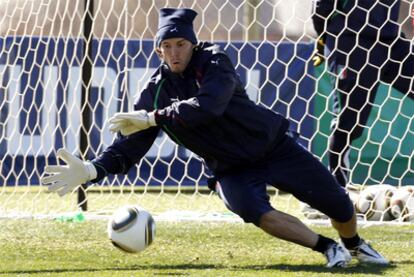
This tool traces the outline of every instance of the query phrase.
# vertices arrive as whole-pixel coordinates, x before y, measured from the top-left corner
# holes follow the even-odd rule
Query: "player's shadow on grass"
[[[225,269],[229,267],[219,265],[211,264],[189,264],[167,265],[160,265],[154,264],[152,265],[142,265],[118,267],[85,268],[75,268],[57,269],[59,268],[51,269],[40,269],[4,270],[0,271],[0,276],[2,275],[17,274],[15,275],[26,274],[42,274],[63,273],[70,274],[88,273],[106,271],[104,272],[111,271],[115,272],[128,271],[155,270],[162,270],[166,271],[171,270],[194,270],[217,269]],[[155,275],[184,275],[185,273],[181,274],[178,272],[159,272],[157,273],[152,273]]]
[[[331,269],[327,268],[323,265],[309,264],[296,265],[288,264],[262,265],[231,266],[213,264],[191,263],[184,263],[186,264],[168,265],[163,264],[141,265],[136,265],[121,267],[84,268],[53,269],[13,270],[8,270],[0,271],[0,275],[7,274],[39,274],[62,273],[101,272],[99,271],[129,271],[152,270],[168,271],[169,270],[198,270],[213,269],[220,270],[243,271],[249,270],[258,271],[267,270],[265,271],[274,270],[280,272],[298,272],[321,273],[327,273],[332,272],[344,274],[353,274],[357,273],[381,275],[386,273],[386,271],[397,267],[393,264],[386,266],[367,264],[353,264],[349,267],[345,268],[335,268]],[[153,274],[157,275],[181,275],[181,272],[160,272]],[[403,264],[414,264],[414,261],[404,261]]]
[[[310,264],[304,264],[298,265],[286,264],[264,265],[255,265],[235,267],[234,270],[238,270],[242,271],[248,269],[259,271],[262,270],[273,270],[281,272],[297,272],[320,273],[327,273],[331,272],[345,274],[366,274],[381,275],[386,274],[387,271],[391,270],[397,266],[393,264],[387,265],[378,265],[358,263],[354,263],[345,268],[328,268],[324,265]]]

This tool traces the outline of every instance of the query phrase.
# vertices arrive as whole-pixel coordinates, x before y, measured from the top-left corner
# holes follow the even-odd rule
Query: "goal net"
[[[78,191],[62,198],[48,191],[39,181],[45,164],[56,164],[56,150],[63,147],[85,159],[91,159],[104,150],[114,138],[108,129],[107,121],[115,112],[130,110],[134,101],[160,62],[153,50],[159,9],[166,6],[192,8],[198,12],[195,27],[199,40],[216,42],[228,53],[246,87],[250,99],[286,116],[291,121],[291,129],[301,134],[298,141],[328,166],[328,142],[331,135],[331,121],[336,117],[332,104],[336,89],[332,82],[332,75],[325,64],[316,68],[312,65],[311,58],[317,36],[312,25],[313,1],[249,0],[168,1],[130,0],[126,1],[80,0],[69,1],[53,0],[8,1],[0,0],[0,148],[1,154],[0,217],[32,217],[53,216],[78,212],[80,205]],[[397,222],[410,221],[414,215],[414,201],[410,185],[414,185],[414,102],[386,84],[380,84],[364,134],[351,145],[349,170],[352,194],[363,220],[392,220]],[[139,204],[164,220],[185,219],[239,220],[236,216],[226,210],[220,199],[208,190],[206,184],[207,175],[198,157],[189,151],[173,143],[164,133],[160,133],[155,143],[142,161],[125,176],[112,176],[86,189],[87,215],[106,215],[122,205]],[[302,205],[288,194],[269,187],[272,204],[277,208],[303,218]],[[407,38],[412,39],[413,29],[410,11],[414,5],[412,0],[402,0],[399,23]],[[390,202],[397,189],[404,189],[394,210],[400,216],[392,216]]]

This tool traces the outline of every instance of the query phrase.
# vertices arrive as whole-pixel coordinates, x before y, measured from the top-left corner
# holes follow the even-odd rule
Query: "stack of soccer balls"
[[[362,215],[365,219],[373,221],[386,221],[395,220],[409,222],[414,222],[414,186],[402,186],[398,188],[393,186],[383,184],[385,185],[377,185],[367,186],[359,192],[358,196],[353,198],[356,210],[358,214]]]
[[[141,207],[135,206],[124,206],[117,210],[109,221],[107,228],[109,238],[113,245],[123,251],[130,253],[134,253],[142,251],[148,247],[151,244],[155,237],[155,223],[150,213]]]

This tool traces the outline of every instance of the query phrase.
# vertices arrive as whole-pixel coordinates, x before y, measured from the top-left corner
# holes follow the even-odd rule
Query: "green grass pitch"
[[[154,243],[146,250],[137,254],[124,253],[112,246],[106,235],[106,220],[88,220],[80,223],[59,222],[51,220],[22,220],[2,219],[0,237],[0,276],[333,276],[414,276],[414,226],[373,226],[360,229],[360,233],[374,244],[376,248],[393,262],[390,266],[363,265],[353,261],[346,269],[325,269],[325,258],[319,253],[273,238],[251,225],[238,223],[157,222],[157,233]],[[336,235],[329,227],[311,226],[316,231],[329,236]]]
[[[273,238],[250,224],[209,222],[157,222],[156,236],[152,245],[143,252],[136,254],[123,253],[112,245],[107,238],[106,229],[107,221],[87,219],[83,222],[61,222],[50,219],[13,219],[0,217],[0,276],[170,276],[333,276],[414,276],[414,225],[394,226],[389,225],[365,227],[360,228],[360,234],[369,241],[385,256],[393,262],[390,266],[363,265],[354,261],[347,269],[326,269],[325,258],[320,254],[296,245]],[[205,212],[210,211],[226,212],[226,208],[216,195],[193,193],[110,193],[98,192],[88,194],[89,214],[99,215],[104,212],[108,215],[118,207],[137,203],[156,215],[173,209]],[[0,192],[0,202],[5,212],[12,212],[18,209],[24,211],[37,211],[48,214],[69,212],[76,208],[76,195],[62,197],[36,189],[15,190]],[[271,197],[272,204],[278,209],[292,214],[303,219],[298,202],[286,194]],[[310,226],[317,232],[335,238],[337,234],[328,226]]]

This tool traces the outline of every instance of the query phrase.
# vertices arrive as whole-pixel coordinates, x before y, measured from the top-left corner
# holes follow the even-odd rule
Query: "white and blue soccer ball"
[[[393,214],[391,212],[390,203],[392,197],[396,191],[396,187],[389,185],[384,184],[380,185],[372,185],[368,186],[364,189],[360,193],[356,203],[356,208],[358,213],[363,214],[366,219],[372,221],[388,221],[394,218]]]
[[[391,199],[390,204],[391,212],[396,219],[403,221],[414,222],[414,186],[405,186],[398,188],[396,192]]]
[[[109,220],[107,228],[109,238],[113,245],[123,251],[130,253],[134,253],[142,251],[148,247],[153,241],[155,237],[155,232],[156,228],[154,220],[151,214],[144,209],[138,206],[125,206],[115,211],[115,212],[110,220]]]

